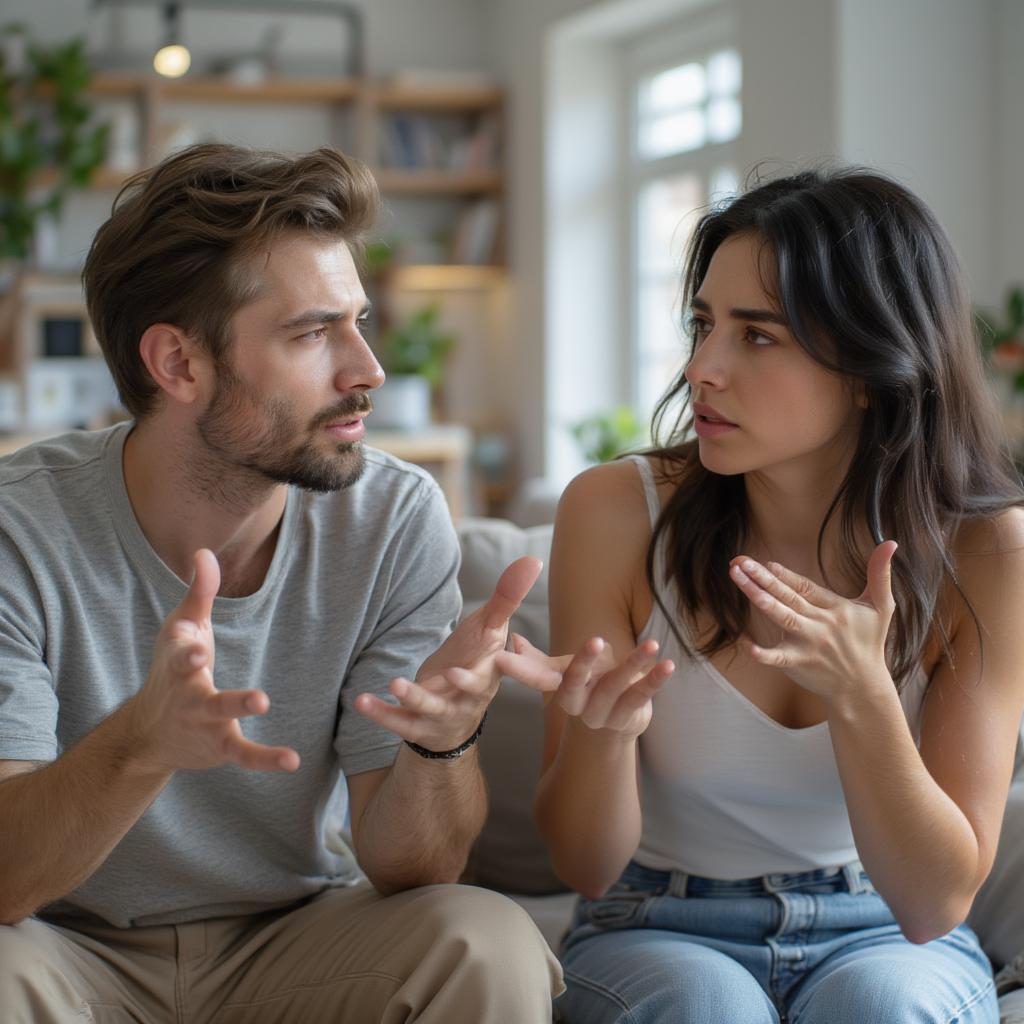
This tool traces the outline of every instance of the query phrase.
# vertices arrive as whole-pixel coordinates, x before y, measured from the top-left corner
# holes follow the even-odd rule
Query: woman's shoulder
[[[680,474],[679,464],[667,452],[655,451],[618,459],[588,468],[573,479],[563,494],[563,501],[569,505],[588,504],[596,500],[625,502],[627,507],[647,514],[647,482],[651,480],[658,493],[659,503],[662,507],[677,487]],[[645,463],[649,470],[649,475],[644,468]]]
[[[1008,557],[1013,561],[1024,557],[1024,507],[1012,506],[990,516],[965,519],[958,524],[952,543],[953,552],[959,565],[966,566],[979,559],[991,559],[995,556]]]

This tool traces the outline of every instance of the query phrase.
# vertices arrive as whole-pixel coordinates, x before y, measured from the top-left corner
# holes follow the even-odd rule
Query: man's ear
[[[149,373],[155,382],[168,397],[180,403],[190,404],[202,395],[207,360],[203,351],[181,328],[165,323],[158,323],[149,326],[142,335],[139,346],[140,355]]]

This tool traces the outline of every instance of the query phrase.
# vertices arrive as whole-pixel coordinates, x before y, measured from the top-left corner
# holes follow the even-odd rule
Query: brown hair
[[[283,231],[296,230],[359,244],[363,232],[373,223],[379,203],[378,188],[364,164],[327,147],[294,158],[225,144],[205,144],[189,147],[131,178],[119,192],[110,217],[96,232],[82,275],[90,318],[124,405],[138,419],[152,411],[158,390],[139,354],[139,341],[146,328],[159,321],[176,325],[196,339],[220,361],[230,341],[230,318],[256,296],[259,282],[250,265],[251,256]]]

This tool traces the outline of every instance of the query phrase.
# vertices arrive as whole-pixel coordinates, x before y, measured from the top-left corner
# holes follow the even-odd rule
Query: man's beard
[[[317,492],[332,492],[351,486],[360,478],[365,467],[362,442],[340,442],[332,455],[318,449],[314,439],[319,429],[359,412],[367,412],[373,407],[365,392],[352,395],[315,417],[307,430],[305,439],[294,440],[303,433],[287,402],[278,398],[263,398],[223,360],[218,369],[217,386],[209,406],[197,421],[197,431],[209,450],[228,465],[243,468],[271,482],[290,485]]]

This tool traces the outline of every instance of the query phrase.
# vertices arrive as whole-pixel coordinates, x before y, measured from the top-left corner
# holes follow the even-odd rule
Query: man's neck
[[[287,488],[258,477],[250,471],[228,466],[212,455],[184,427],[159,422],[157,417],[134,426],[125,442],[123,462],[125,485],[136,519],[153,550],[177,576],[186,582],[191,578],[193,553],[203,546],[212,550],[219,560],[222,575],[221,596],[246,596],[260,587],[272,560],[287,498]]]

